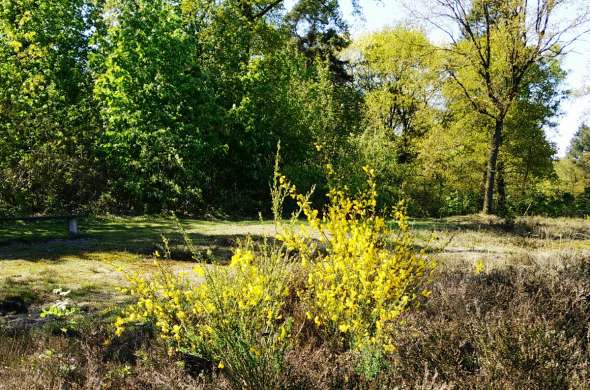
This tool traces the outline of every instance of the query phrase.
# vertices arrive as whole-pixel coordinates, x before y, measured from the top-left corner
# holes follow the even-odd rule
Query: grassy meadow
[[[421,306],[405,314],[397,330],[396,349],[389,358],[386,368],[370,381],[360,374],[349,352],[338,353],[321,345],[298,345],[287,355],[284,383],[293,388],[378,388],[398,386],[404,388],[589,388],[590,374],[589,328],[590,310],[590,222],[582,219],[523,218],[507,224],[500,220],[474,216],[411,221],[415,247],[423,250],[439,264],[433,278],[430,298]],[[142,329],[119,338],[113,337],[112,320],[130,298],[118,289],[128,286],[119,269],[149,275],[157,270],[153,253],[169,250],[169,258],[160,260],[176,273],[186,270],[198,284],[200,278],[191,272],[197,261],[208,267],[225,267],[237,242],[249,236],[255,238],[276,233],[272,222],[249,221],[243,222],[181,220],[182,228],[168,218],[108,218],[82,220],[80,238],[68,239],[64,221],[0,225],[0,388],[158,388],[209,388],[230,387],[221,368],[199,369],[189,360],[169,355],[152,330]],[[43,311],[60,299],[62,291],[70,291],[66,298],[77,311],[68,317],[42,316]],[[193,243],[187,245],[181,230]],[[170,242],[163,246],[162,235]]]

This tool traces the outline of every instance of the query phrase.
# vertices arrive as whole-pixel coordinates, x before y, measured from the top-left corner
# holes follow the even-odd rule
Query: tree
[[[95,2],[83,0],[0,0],[0,183],[0,202],[11,206],[13,212],[40,213],[52,210],[76,211],[98,198],[102,189],[101,178],[101,163],[96,157],[96,147],[100,127],[95,103],[92,98],[92,79],[88,66],[88,57],[92,50],[89,40],[89,34],[99,13]]]
[[[285,169],[297,178],[297,184],[316,182],[322,176],[322,165],[348,155],[340,147],[357,124],[359,95],[337,52],[348,44],[348,32],[335,0],[300,0],[288,9],[282,0],[108,0],[0,0],[0,179],[7,184],[0,187],[0,208],[4,211],[40,212],[85,207],[97,202],[112,211],[155,212],[170,208],[181,212],[201,212],[205,207],[251,213],[266,206],[277,141],[282,140]],[[315,146],[326,145],[320,153]]]
[[[583,160],[586,154],[590,152],[590,127],[586,124],[582,124],[578,129],[571,141],[568,150],[568,157],[572,158],[575,160]]]
[[[583,192],[586,186],[586,177],[588,176],[588,172],[584,172],[582,168],[571,159],[566,157],[560,159],[555,162],[555,169],[559,179],[558,185],[563,191],[568,192],[573,195],[578,195]]]
[[[576,39],[588,19],[587,11],[580,12],[576,18],[564,25],[560,25],[556,14],[571,3],[567,0],[540,0],[532,4],[524,0],[432,0],[436,7],[430,20],[447,33],[452,43],[442,48],[449,53],[445,68],[446,74],[460,89],[463,96],[476,112],[489,118],[493,123],[487,160],[483,212],[491,214],[494,210],[494,189],[498,158],[505,134],[506,118],[523,89],[527,88],[526,80],[529,73],[539,62],[560,57],[570,43]],[[451,22],[451,27],[447,26],[446,22]],[[567,33],[573,35],[567,39]]]
[[[292,36],[296,38],[299,50],[306,56],[308,66],[318,59],[327,61],[336,82],[351,82],[352,78],[345,68],[346,62],[340,58],[339,52],[347,47],[350,43],[348,27],[341,15],[338,0],[300,0],[294,4],[285,17],[285,22],[289,29]]]
[[[409,181],[416,176],[416,163],[419,141],[439,122],[440,116],[435,103],[440,94],[440,84],[437,69],[438,55],[422,31],[404,28],[400,26],[367,35],[357,40],[346,52],[357,86],[363,95],[363,131],[354,141],[362,157],[358,164],[369,164],[376,169],[383,187],[381,193],[393,198],[389,201],[394,201],[407,194],[403,194],[404,189],[411,187]]]
[[[435,207],[439,202],[443,214],[473,212],[482,206],[486,175],[486,156],[489,149],[488,134],[493,131],[494,121],[474,111],[470,102],[464,98],[463,91],[453,80],[447,80],[443,85],[442,92],[444,107],[440,125],[433,128],[420,144],[419,153],[420,171],[431,190],[428,203]],[[498,207],[506,209],[517,205],[535,189],[540,180],[553,177],[553,159],[556,149],[547,139],[545,129],[554,126],[554,118],[559,112],[559,105],[565,95],[560,87],[565,75],[556,60],[537,65],[527,74],[526,87],[522,89],[511,110],[506,116],[503,147],[499,155],[496,182],[498,193]],[[448,200],[456,205],[447,208]]]
[[[586,124],[582,124],[572,139],[567,153],[567,159],[571,160],[576,169],[582,175],[582,184],[584,188],[590,187],[590,127]]]
[[[195,60],[201,44],[187,33],[180,8],[173,3],[165,0],[148,1],[138,0],[117,0],[111,2],[105,12],[108,18],[106,36],[99,38],[100,51],[93,59],[97,72],[94,90],[106,127],[102,147],[109,169],[109,183],[115,198],[124,201],[126,208],[140,212],[159,211],[166,208],[180,210],[197,210],[202,204],[202,192],[206,177],[204,168],[216,148],[210,143],[211,131],[219,114],[208,76]]]
[[[541,180],[555,177],[553,160],[557,152],[555,145],[547,140],[546,130],[556,126],[555,119],[559,112],[560,105],[567,93],[561,89],[565,73],[556,59],[542,61],[530,68],[523,83],[527,87],[522,89],[506,118],[504,135],[505,141],[503,150],[500,154],[500,159],[503,163],[508,175],[507,183],[513,187],[512,198],[524,197]]]
[[[415,158],[415,141],[424,135],[433,125],[436,120],[434,104],[440,93],[440,84],[437,71],[437,62],[439,58],[425,35],[420,31],[398,27],[370,35],[357,41],[352,48],[353,56],[357,57],[353,64],[354,74],[365,97],[365,121],[367,129],[372,132],[384,132],[396,145],[397,162],[402,164]]]
[[[324,8],[326,1],[321,0],[303,1],[288,12],[280,1],[251,1],[255,10],[269,10],[265,13],[254,12],[254,18],[245,15],[242,1],[231,0],[217,3],[209,8],[207,18],[195,14],[192,24],[200,26],[196,34],[203,48],[199,54],[199,61],[213,77],[216,101],[222,109],[218,137],[220,144],[226,146],[225,153],[217,154],[212,166],[211,187],[219,199],[227,199],[226,208],[241,212],[264,208],[268,203],[268,181],[272,177],[273,163],[277,142],[281,141],[285,171],[294,177],[297,185],[305,187],[321,178],[318,167],[326,152],[318,157],[314,144],[330,139],[330,146],[337,146],[338,133],[349,131],[348,123],[344,118],[355,104],[344,104],[349,95],[347,82],[341,82],[330,58],[336,58],[336,48],[330,40],[310,46],[300,44],[306,35],[305,27],[294,32],[295,25],[303,26],[308,17],[313,20],[317,39],[323,37],[338,14],[338,8]],[[344,29],[337,32],[345,34]]]

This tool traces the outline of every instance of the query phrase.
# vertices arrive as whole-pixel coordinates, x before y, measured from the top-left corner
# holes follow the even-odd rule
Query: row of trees
[[[567,42],[562,35],[582,25],[582,18],[555,29],[550,23],[562,2],[545,0],[531,8],[525,0],[430,0],[435,13],[428,16],[435,23],[449,19],[456,27],[448,29],[450,43],[435,46],[420,29],[405,27],[389,29],[351,41],[336,0],[300,0],[287,7],[283,0],[0,0],[0,213],[41,213],[59,210],[79,211],[156,212],[168,209],[191,214],[214,210],[249,214],[266,208],[276,146],[280,140],[285,173],[304,189],[318,182],[319,201],[326,182],[337,181],[353,190],[362,182],[360,167],[367,164],[377,169],[384,206],[405,198],[415,213],[428,215],[520,209],[550,186],[554,192],[582,193],[587,186],[577,181],[572,191],[564,187],[570,175],[588,171],[583,151],[554,167],[555,147],[547,141],[544,129],[552,126],[566,92],[560,87],[565,75],[558,60]]]
[[[209,205],[237,211],[257,209],[266,198],[276,144],[281,139],[287,164],[298,176],[314,175],[311,144],[318,137],[331,138],[347,133],[354,120],[348,118],[354,111],[347,96],[355,92],[338,78],[346,76],[334,54],[347,42],[347,34],[340,19],[336,1],[302,1],[287,12],[280,1],[235,0],[219,2],[214,1],[120,0],[110,1],[78,0],[3,0],[0,6],[0,170],[1,179],[0,200],[5,208],[38,213],[59,208],[73,209],[91,205],[135,212],[153,212],[167,208],[185,211],[201,211]]]

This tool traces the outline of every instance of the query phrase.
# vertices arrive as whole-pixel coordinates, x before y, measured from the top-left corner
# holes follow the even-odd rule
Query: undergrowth
[[[286,388],[311,389],[370,388],[429,389],[484,389],[495,388],[518,389],[588,389],[590,366],[590,258],[587,254],[570,252],[562,264],[549,266],[526,262],[477,272],[471,264],[458,264],[451,267],[440,265],[432,280],[429,299],[417,308],[404,314],[394,333],[396,350],[386,356],[387,365],[371,379],[358,373],[358,353],[336,348],[326,340],[314,324],[303,320],[306,311],[295,303],[299,300],[293,290],[286,299],[283,310],[293,315],[292,335],[297,335],[284,355],[283,366],[274,382]],[[7,389],[215,389],[231,387],[226,370],[218,367],[218,361],[208,363],[180,354],[168,355],[168,348],[150,325],[131,327],[120,337],[113,337],[108,318],[88,316],[78,322],[76,332],[51,331],[62,326],[0,330],[0,388]],[[292,276],[294,285],[304,283],[303,275],[295,272]]]

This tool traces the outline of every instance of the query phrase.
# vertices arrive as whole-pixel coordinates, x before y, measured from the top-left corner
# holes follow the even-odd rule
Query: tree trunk
[[[478,205],[478,209],[482,210],[485,197],[486,190],[487,176],[487,169],[484,169],[483,172],[482,176],[482,180],[480,184],[480,187],[478,201],[477,207]]]
[[[494,131],[488,160],[487,169],[486,188],[484,196],[483,213],[486,214],[492,214],[494,211],[494,205],[493,203],[496,168],[500,147],[502,142],[503,118],[501,119],[496,119]]]
[[[501,159],[497,163],[497,177],[496,181],[498,197],[498,203],[497,212],[501,215],[505,215],[506,211],[506,202],[505,179],[505,174],[504,163]]]

